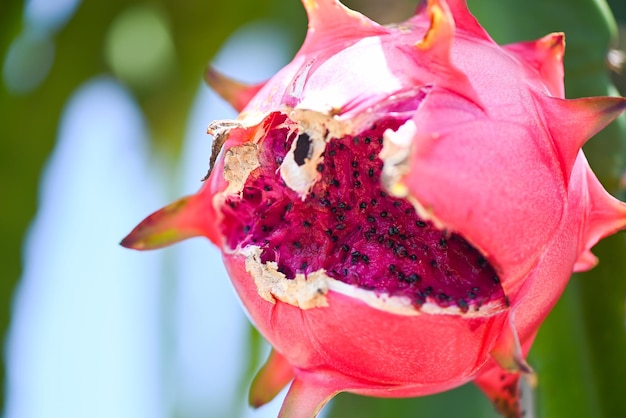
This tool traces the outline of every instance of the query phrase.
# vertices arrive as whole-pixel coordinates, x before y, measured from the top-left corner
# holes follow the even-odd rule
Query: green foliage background
[[[3,83],[0,89],[0,199],[2,210],[0,218],[0,333],[4,333],[10,324],[12,294],[21,272],[21,246],[25,232],[37,209],[37,187],[43,164],[53,147],[63,105],[75,89],[88,79],[99,74],[115,74],[105,58],[107,37],[117,16],[133,7],[148,7],[165,17],[174,43],[175,59],[169,72],[152,83],[142,85],[122,79],[136,96],[149,123],[155,151],[175,158],[178,154],[191,101],[206,64],[228,36],[244,23],[259,19],[268,19],[287,28],[293,52],[299,46],[306,29],[305,13],[297,0],[259,0],[201,1],[154,0],[141,2],[127,0],[85,0],[67,23],[50,35],[56,45],[54,63],[45,80],[28,94],[12,94]],[[622,233],[601,242],[594,251],[601,261],[600,265],[589,273],[574,277],[564,296],[541,330],[530,359],[539,375],[539,384],[536,391],[538,417],[626,417],[626,337],[625,322],[626,270],[626,242]],[[554,31],[564,31],[567,37],[566,66],[566,91],[568,97],[616,94],[605,62],[609,47],[617,47],[617,29],[609,4],[619,19],[626,22],[626,2],[596,0],[469,0],[470,8],[497,41],[504,43],[537,38]],[[490,405],[473,386],[468,386],[443,394],[420,399],[386,400],[340,395],[332,405],[331,416],[388,417],[418,416],[422,418],[447,416],[480,417],[495,416]],[[623,198],[620,180],[624,168],[626,131],[623,118],[589,143],[586,148],[591,165],[609,190]],[[385,23],[404,19],[413,11],[416,2],[401,0],[382,2],[374,0],[345,1],[349,6]],[[0,56],[5,57],[11,43],[23,28],[23,2],[8,0],[0,4]],[[625,88],[624,77],[613,73],[613,81]],[[4,382],[4,371],[2,367],[0,382]]]

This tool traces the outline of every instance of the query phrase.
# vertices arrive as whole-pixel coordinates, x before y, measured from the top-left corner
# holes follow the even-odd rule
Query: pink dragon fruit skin
[[[216,137],[212,168],[201,190],[147,217],[121,244],[136,249],[158,248],[189,237],[204,235],[223,250],[224,260],[236,290],[257,327],[275,349],[251,386],[250,403],[256,407],[269,401],[292,380],[280,417],[314,417],[331,397],[341,391],[381,397],[405,397],[432,394],[474,381],[506,417],[520,417],[518,379],[533,372],[524,360],[539,327],[563,291],[572,272],[591,269],[597,261],[589,249],[602,238],[626,226],[626,205],[607,194],[589,167],[580,146],[626,109],[624,98],[564,99],[563,72],[564,35],[552,34],[538,40],[499,47],[471,15],[464,0],[430,0],[406,23],[384,27],[332,0],[303,0],[310,21],[306,41],[292,62],[266,83],[247,87],[209,69],[207,81],[241,113],[236,121],[215,121],[208,130]]]

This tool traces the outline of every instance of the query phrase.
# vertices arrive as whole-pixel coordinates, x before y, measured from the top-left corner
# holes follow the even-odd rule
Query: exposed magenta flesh
[[[222,209],[224,216],[222,230],[230,249],[252,245],[261,247],[261,262],[274,261],[287,279],[293,279],[297,273],[307,274],[322,269],[332,278],[366,289],[410,298],[415,306],[421,306],[428,298],[444,308],[454,304],[463,311],[478,309],[486,302],[504,297],[498,276],[488,261],[460,235],[439,230],[430,222],[422,220],[407,200],[391,196],[382,189],[380,178],[383,164],[378,155],[382,148],[383,134],[386,129],[396,130],[404,121],[391,119],[382,121],[357,135],[331,139],[327,144],[321,161],[317,166],[320,177],[304,201],[282,181],[279,168],[293,141],[297,141],[294,160],[304,159],[310,139],[306,133],[289,133],[288,121],[285,115],[276,114],[271,127],[259,145],[259,167],[250,174],[241,193],[227,197]]]

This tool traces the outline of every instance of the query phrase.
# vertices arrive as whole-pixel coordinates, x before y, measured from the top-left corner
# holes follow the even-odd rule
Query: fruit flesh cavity
[[[276,113],[265,135],[257,145],[258,166],[251,171],[240,192],[226,197],[221,209],[223,214],[222,230],[231,251],[255,245],[261,249],[260,262],[265,263],[274,262],[286,280],[294,279],[297,273],[307,275],[322,270],[330,278],[378,293],[408,297],[416,308],[431,300],[441,307],[458,306],[461,312],[476,311],[487,302],[505,299],[498,276],[486,259],[461,236],[439,230],[431,223],[421,219],[409,201],[391,196],[382,188],[380,179],[383,163],[379,157],[383,141],[383,134],[387,129],[396,130],[406,121],[389,118],[357,134],[335,138],[327,134],[325,148],[315,162],[310,159],[314,146],[311,136],[282,114]],[[289,158],[299,166],[314,164],[316,177],[307,193],[302,196],[287,185],[281,167]]]

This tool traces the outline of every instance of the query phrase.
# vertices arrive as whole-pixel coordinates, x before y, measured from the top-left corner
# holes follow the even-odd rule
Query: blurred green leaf
[[[363,418],[407,418],[411,417],[428,418],[460,417],[467,418],[495,418],[499,416],[488,401],[473,384],[468,384],[456,389],[443,393],[426,397],[416,398],[394,399],[371,398],[344,393],[338,395],[331,403],[326,416],[330,418],[356,417]]]

